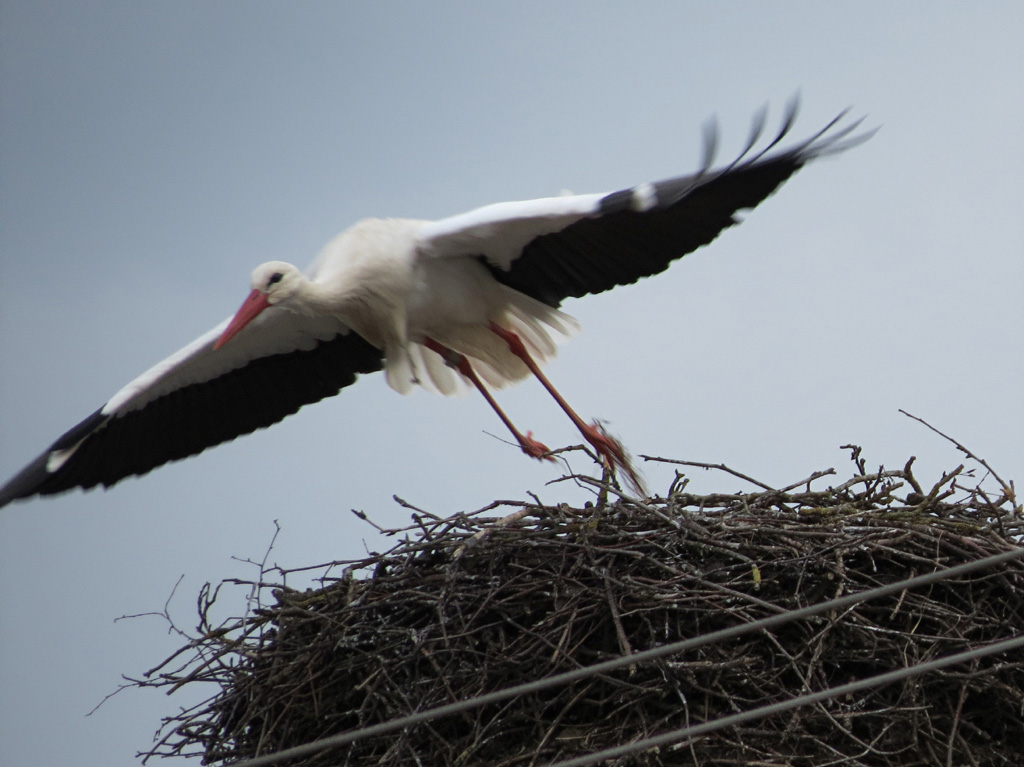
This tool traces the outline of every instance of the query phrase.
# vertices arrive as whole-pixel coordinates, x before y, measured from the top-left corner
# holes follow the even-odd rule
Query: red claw
[[[542,443],[532,438],[532,431],[528,431],[525,437],[519,434],[519,440],[522,451],[531,457],[541,460],[555,461],[554,456],[550,455],[550,449]]]

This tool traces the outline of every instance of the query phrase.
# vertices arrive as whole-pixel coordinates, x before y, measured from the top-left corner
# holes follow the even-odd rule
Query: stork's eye
[[[267,282],[267,288],[279,282],[283,279],[283,273],[277,272],[271,275]]]

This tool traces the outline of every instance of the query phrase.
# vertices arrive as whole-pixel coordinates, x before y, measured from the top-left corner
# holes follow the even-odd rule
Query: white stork
[[[606,194],[573,195],[495,204],[441,220],[367,219],[331,240],[305,274],[291,264],[272,260],[252,272],[250,295],[236,314],[127,384],[104,405],[64,435],[0,489],[0,507],[14,500],[115,483],[271,424],[354,383],[358,374],[384,370],[388,386],[402,394],[416,384],[449,396],[467,382],[480,389],[528,456],[548,458],[548,447],[516,429],[488,392],[533,374],[545,386],[604,460],[631,472],[621,444],[578,416],[545,378],[539,366],[555,353],[555,338],[575,332],[577,322],[557,309],[564,299],[597,293],[664,271],[671,262],[712,241],[723,230],[737,223],[736,211],[755,207],[809,160],[845,150],[867,139],[871,134],[852,135],[860,121],[841,126],[845,111],[807,141],[774,152],[795,121],[796,99],[788,107],[778,134],[762,150],[753,151],[765,127],[766,110],[757,113],[744,152],[726,167],[712,169],[718,131],[712,123],[706,128],[703,164],[697,173]]]

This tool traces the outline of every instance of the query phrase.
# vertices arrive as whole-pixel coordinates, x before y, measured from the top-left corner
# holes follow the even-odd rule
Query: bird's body
[[[808,141],[773,155],[766,155],[789,130],[796,110],[791,108],[776,139],[752,158],[746,158],[764,127],[763,112],[756,121],[746,151],[728,167],[711,170],[714,139],[709,135],[703,168],[695,174],[607,194],[573,195],[491,205],[443,220],[365,219],[342,233],[325,247],[306,273],[283,261],[269,261],[253,270],[250,295],[237,314],[134,380],[0,489],[0,506],[16,499],[115,482],[276,422],[306,404],[337,393],[361,374],[384,369],[389,386],[402,394],[417,384],[449,395],[472,383],[486,395],[526,453],[542,458],[547,448],[515,429],[487,392],[534,373],[553,394],[586,437],[605,458],[620,463],[621,447],[575,415],[538,369],[555,351],[557,341],[576,332],[576,321],[557,309],[564,299],[603,291],[664,270],[672,261],[709,242],[735,221],[735,211],[756,206],[808,160],[847,148],[867,137],[848,137],[857,123],[830,133],[840,117]]]
[[[437,250],[445,244],[429,238],[430,222],[404,219],[365,219],[340,235],[323,250],[313,280],[305,281],[294,266],[272,262],[258,267],[252,278],[253,289],[283,269],[303,287],[295,296],[294,311],[313,316],[331,314],[384,353],[385,373],[389,385],[401,394],[409,391],[414,382],[448,395],[462,388],[458,374],[435,354],[424,354],[424,339],[429,338],[474,360],[486,381],[496,388],[525,377],[530,371],[487,326],[492,321],[526,338],[529,349],[543,361],[555,352],[549,329],[565,335],[575,329],[574,319],[497,281],[477,257],[441,255]],[[279,305],[288,308],[290,301],[285,298]]]

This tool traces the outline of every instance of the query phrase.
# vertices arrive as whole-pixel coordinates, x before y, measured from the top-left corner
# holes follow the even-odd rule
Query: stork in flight
[[[0,507],[14,500],[115,483],[277,422],[305,405],[336,394],[362,374],[383,370],[389,387],[404,394],[416,384],[449,396],[468,383],[483,393],[525,454],[548,458],[548,447],[515,427],[489,392],[533,374],[545,386],[603,460],[633,475],[621,444],[578,416],[539,369],[555,352],[555,338],[573,334],[577,322],[557,309],[564,299],[597,293],[664,271],[671,262],[712,241],[723,230],[737,223],[736,211],[755,207],[809,160],[847,150],[872,134],[853,135],[860,121],[843,126],[844,112],[807,140],[786,149],[777,149],[795,121],[797,101],[790,102],[777,135],[763,148],[755,150],[766,124],[766,109],[756,114],[745,150],[728,166],[711,168],[717,141],[716,126],[706,127],[702,167],[695,173],[607,194],[572,195],[490,205],[442,220],[367,219],[346,230],[326,246],[305,274],[291,264],[271,260],[253,271],[250,294],[236,314],[127,384],[104,405],[64,435],[0,489]]]

